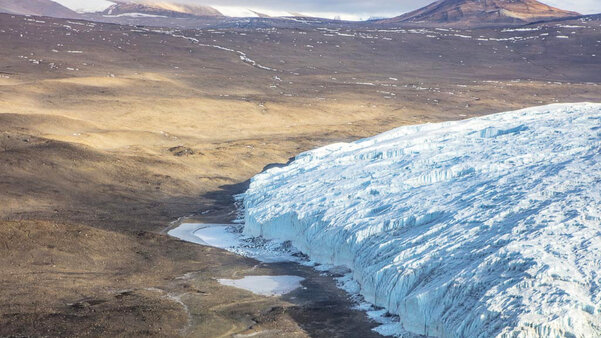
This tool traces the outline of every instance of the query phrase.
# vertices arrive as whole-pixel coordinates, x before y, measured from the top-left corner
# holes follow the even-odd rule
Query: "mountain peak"
[[[440,0],[422,8],[391,19],[380,21],[384,23],[420,23],[446,25],[471,26],[477,26],[501,24],[523,24],[538,21],[580,16],[579,13],[567,11],[552,7],[535,0]]]

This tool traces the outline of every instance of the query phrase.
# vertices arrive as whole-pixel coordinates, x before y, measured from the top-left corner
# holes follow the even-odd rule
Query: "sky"
[[[301,13],[306,15],[333,18],[337,16],[346,20],[358,20],[376,17],[393,17],[429,4],[434,0],[255,0],[251,1],[245,0],[162,0],[168,2],[196,4],[213,6],[224,14],[232,16],[246,16],[252,14],[249,9],[271,15],[289,15],[290,12]],[[541,0],[546,4],[568,10],[578,11],[584,14],[601,13],[601,0]],[[107,7],[108,0],[53,0],[75,10],[101,10]]]

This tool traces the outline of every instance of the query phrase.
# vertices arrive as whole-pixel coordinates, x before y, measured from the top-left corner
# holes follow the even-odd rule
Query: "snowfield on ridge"
[[[601,104],[581,103],[544,106],[461,121],[403,127],[357,142],[335,144],[301,154],[288,166],[269,170],[254,177],[244,197],[245,217],[244,234],[289,241],[313,260],[323,264],[346,265],[351,269],[365,299],[399,316],[404,329],[417,334],[446,337],[539,337],[562,336],[589,337],[601,335]]]

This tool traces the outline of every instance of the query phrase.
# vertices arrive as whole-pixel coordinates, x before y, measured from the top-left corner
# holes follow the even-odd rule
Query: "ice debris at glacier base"
[[[544,106],[461,121],[402,127],[374,137],[351,143],[335,144],[301,154],[288,166],[269,170],[254,177],[244,197],[246,235],[287,241],[321,264],[345,265],[351,268],[366,300],[400,316],[403,329],[418,334],[447,337],[536,336],[601,336],[601,104],[583,103]]]
[[[210,246],[219,248],[247,257],[253,258],[266,263],[291,262],[301,262],[297,251],[293,248],[288,247],[286,243],[282,243],[278,241],[270,241],[260,238],[244,236],[238,228],[238,225],[228,224],[183,223],[168,232],[168,235],[178,238],[184,241],[206,246]]]

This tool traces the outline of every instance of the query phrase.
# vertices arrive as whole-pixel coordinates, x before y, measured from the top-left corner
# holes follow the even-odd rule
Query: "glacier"
[[[347,266],[366,300],[399,316],[403,329],[415,334],[444,337],[600,337],[601,331],[601,104],[578,103],[543,106],[460,121],[402,127],[376,136],[351,143],[338,143],[301,154],[288,166],[270,169],[254,177],[244,196],[244,234],[289,242],[317,263]]]

